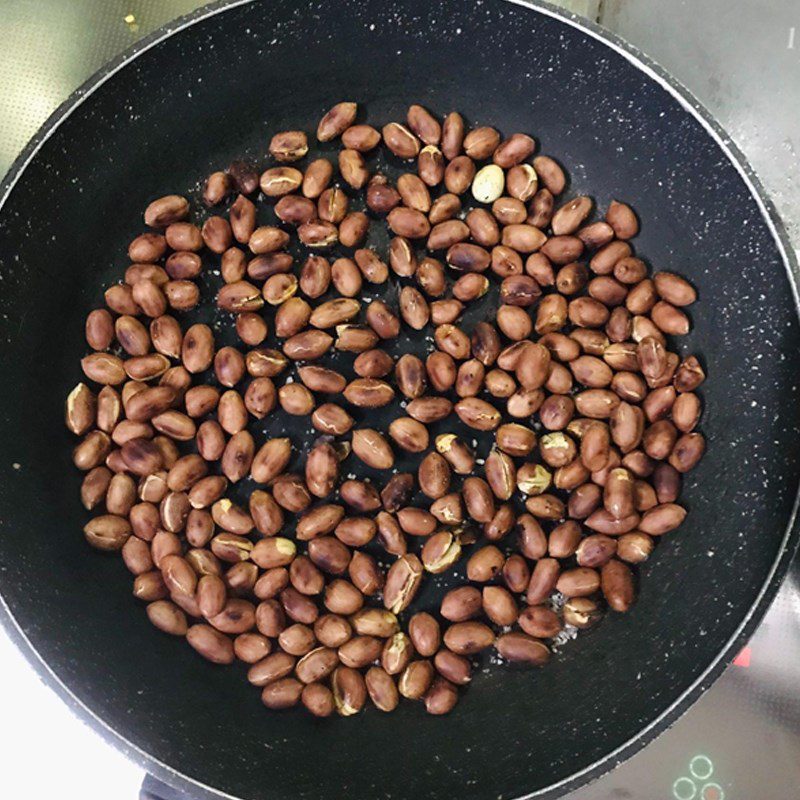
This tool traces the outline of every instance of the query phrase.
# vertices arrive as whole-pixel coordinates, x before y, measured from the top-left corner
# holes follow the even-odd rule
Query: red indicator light
[[[745,646],[740,652],[732,663],[737,666],[746,668],[750,666],[752,650],[750,646]],[[715,796],[707,799],[710,800],[716,800]]]
[[[704,785],[701,796],[702,800],[724,800],[725,794],[719,785],[714,783]]]

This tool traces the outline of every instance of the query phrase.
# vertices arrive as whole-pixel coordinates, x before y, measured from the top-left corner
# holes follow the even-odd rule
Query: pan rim
[[[800,317],[800,291],[798,287],[798,263],[792,244],[774,204],[745,156],[720,124],[691,91],[650,57],[618,35],[583,17],[556,7],[543,0],[494,0],[517,6],[560,21],[610,48],[655,82],[680,104],[706,131],[740,175],[762,216],[778,249],[792,292],[796,314]],[[782,583],[800,541],[798,522],[799,488],[775,559],[755,600],[729,639],[694,682],[638,733],[588,766],[555,783],[531,793],[519,795],[515,800],[528,800],[560,797],[599,778],[643,749],[687,711],[722,673],[739,647],[750,637],[763,618]],[[226,11],[259,1],[255,0],[218,0],[163,25],[126,49],[96,72],[62,102],[32,137],[17,157],[0,183],[0,214],[25,170],[59,126],[75,112],[107,81],[145,52],[181,31]],[[4,597],[0,593],[0,620],[11,639],[43,681],[78,717],[129,758],[158,779],[176,789],[185,791],[187,784],[200,790],[205,796],[235,800],[241,799],[179,771],[120,734],[72,691],[41,655],[15,618]]]

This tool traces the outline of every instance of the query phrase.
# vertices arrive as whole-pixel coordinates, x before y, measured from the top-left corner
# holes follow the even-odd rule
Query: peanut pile
[[[155,199],[143,213],[147,231],[130,242],[124,281],[105,290],[105,304],[86,318],[85,377],[67,398],[66,425],[81,438],[72,458],[84,475],[80,498],[87,510],[99,510],[83,529],[88,543],[101,550],[120,551],[151,622],[216,664],[244,661],[265,705],[276,710],[301,703],[315,716],[356,714],[370,700],[380,711],[393,711],[402,695],[441,715],[452,710],[480,652],[492,648],[507,662],[543,666],[565,627],[589,628],[608,610],[625,613],[634,601],[634,565],[649,558],[658,537],[680,526],[687,512],[677,502],[683,475],[697,464],[705,448],[696,389],[706,377],[697,358],[671,352],[667,337],[687,334],[695,289],[673,272],[649,272],[630,247],[640,223],[630,206],[613,200],[602,217],[588,195],[559,200],[568,187],[564,170],[524,133],[504,137],[491,126],[468,129],[458,112],[440,121],[419,104],[409,107],[405,124],[359,125],[357,104],[342,101],[322,116],[315,136],[324,155],[309,161],[307,134],[284,130],[271,139],[265,172],[241,160],[207,177],[201,196],[206,207],[192,224],[190,201],[176,194]],[[463,559],[466,573],[434,609],[417,610],[414,601],[429,576],[453,572]],[[205,305],[217,323],[193,321]],[[216,302],[203,303],[201,287],[211,285]],[[391,407],[394,415],[382,431],[376,420]],[[414,470],[397,470],[412,457]]]

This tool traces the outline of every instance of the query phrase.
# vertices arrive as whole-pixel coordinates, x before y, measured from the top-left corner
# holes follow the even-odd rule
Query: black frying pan
[[[16,162],[3,187],[0,215],[0,328],[4,377],[0,405],[0,580],[6,625],[36,668],[84,718],[151,772],[198,797],[272,798],[367,797],[554,797],[579,786],[637,751],[682,713],[716,677],[756,625],[780,583],[797,542],[794,507],[799,468],[797,382],[800,360],[797,313],[785,235],[747,166],[713,122],[662,72],[622,43],[544,6],[452,0],[437,2],[361,0],[312,5],[284,2],[225,3],[154,35],[94,78],[56,113]],[[126,263],[125,244],[141,229],[140,210],[158,194],[196,190],[201,177],[244,153],[263,165],[268,133],[290,126],[312,130],[322,111],[339,99],[359,99],[370,121],[399,120],[412,100],[442,113],[457,107],[473,122],[530,132],[569,167],[572,193],[592,192],[601,208],[614,196],[631,201],[645,223],[635,248],[655,266],[687,273],[700,292],[685,350],[701,353],[711,377],[703,388],[708,453],[685,487],[689,519],[640,571],[642,596],[630,614],[614,615],[570,645],[543,671],[482,671],[450,718],[432,718],[410,703],[391,716],[369,711],[357,719],[317,721],[302,713],[267,713],[237,667],[219,668],[204,663],[188,647],[154,631],[130,595],[130,577],[119,560],[89,552],[79,531],[86,520],[77,500],[79,477],[70,464],[71,439],[62,425],[62,398],[77,380],[84,314],[101,300],[100,286],[118,280]]]

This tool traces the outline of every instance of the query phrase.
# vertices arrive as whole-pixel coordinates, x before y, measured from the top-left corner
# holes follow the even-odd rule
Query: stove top
[[[800,565],[796,560],[776,600],[755,635],[717,682],[676,724],[637,755],[589,787],[568,795],[569,800],[619,800],[624,797],[649,800],[783,800],[797,796],[800,774],[800,695],[797,688],[800,671]]]
[[[795,0],[771,0],[768,13],[754,0],[670,0],[563,0],[557,4],[586,15],[622,35],[669,69],[709,107],[753,164],[774,199],[796,244],[800,242],[800,160],[797,139],[800,125],[800,9]],[[796,561],[773,606],[752,639],[713,687],[670,729],[634,757],[588,787],[568,795],[569,800],[783,800],[798,796],[800,773],[800,693],[795,689],[800,669],[800,561]],[[130,0],[124,3],[108,3],[103,0],[37,0],[36,4],[0,0],[4,21],[0,54],[0,78],[7,89],[0,97],[0,172],[4,171],[33,132],[79,83],[136,39],[177,16],[205,4],[194,0]],[[147,778],[142,796],[172,800],[191,800]]]

